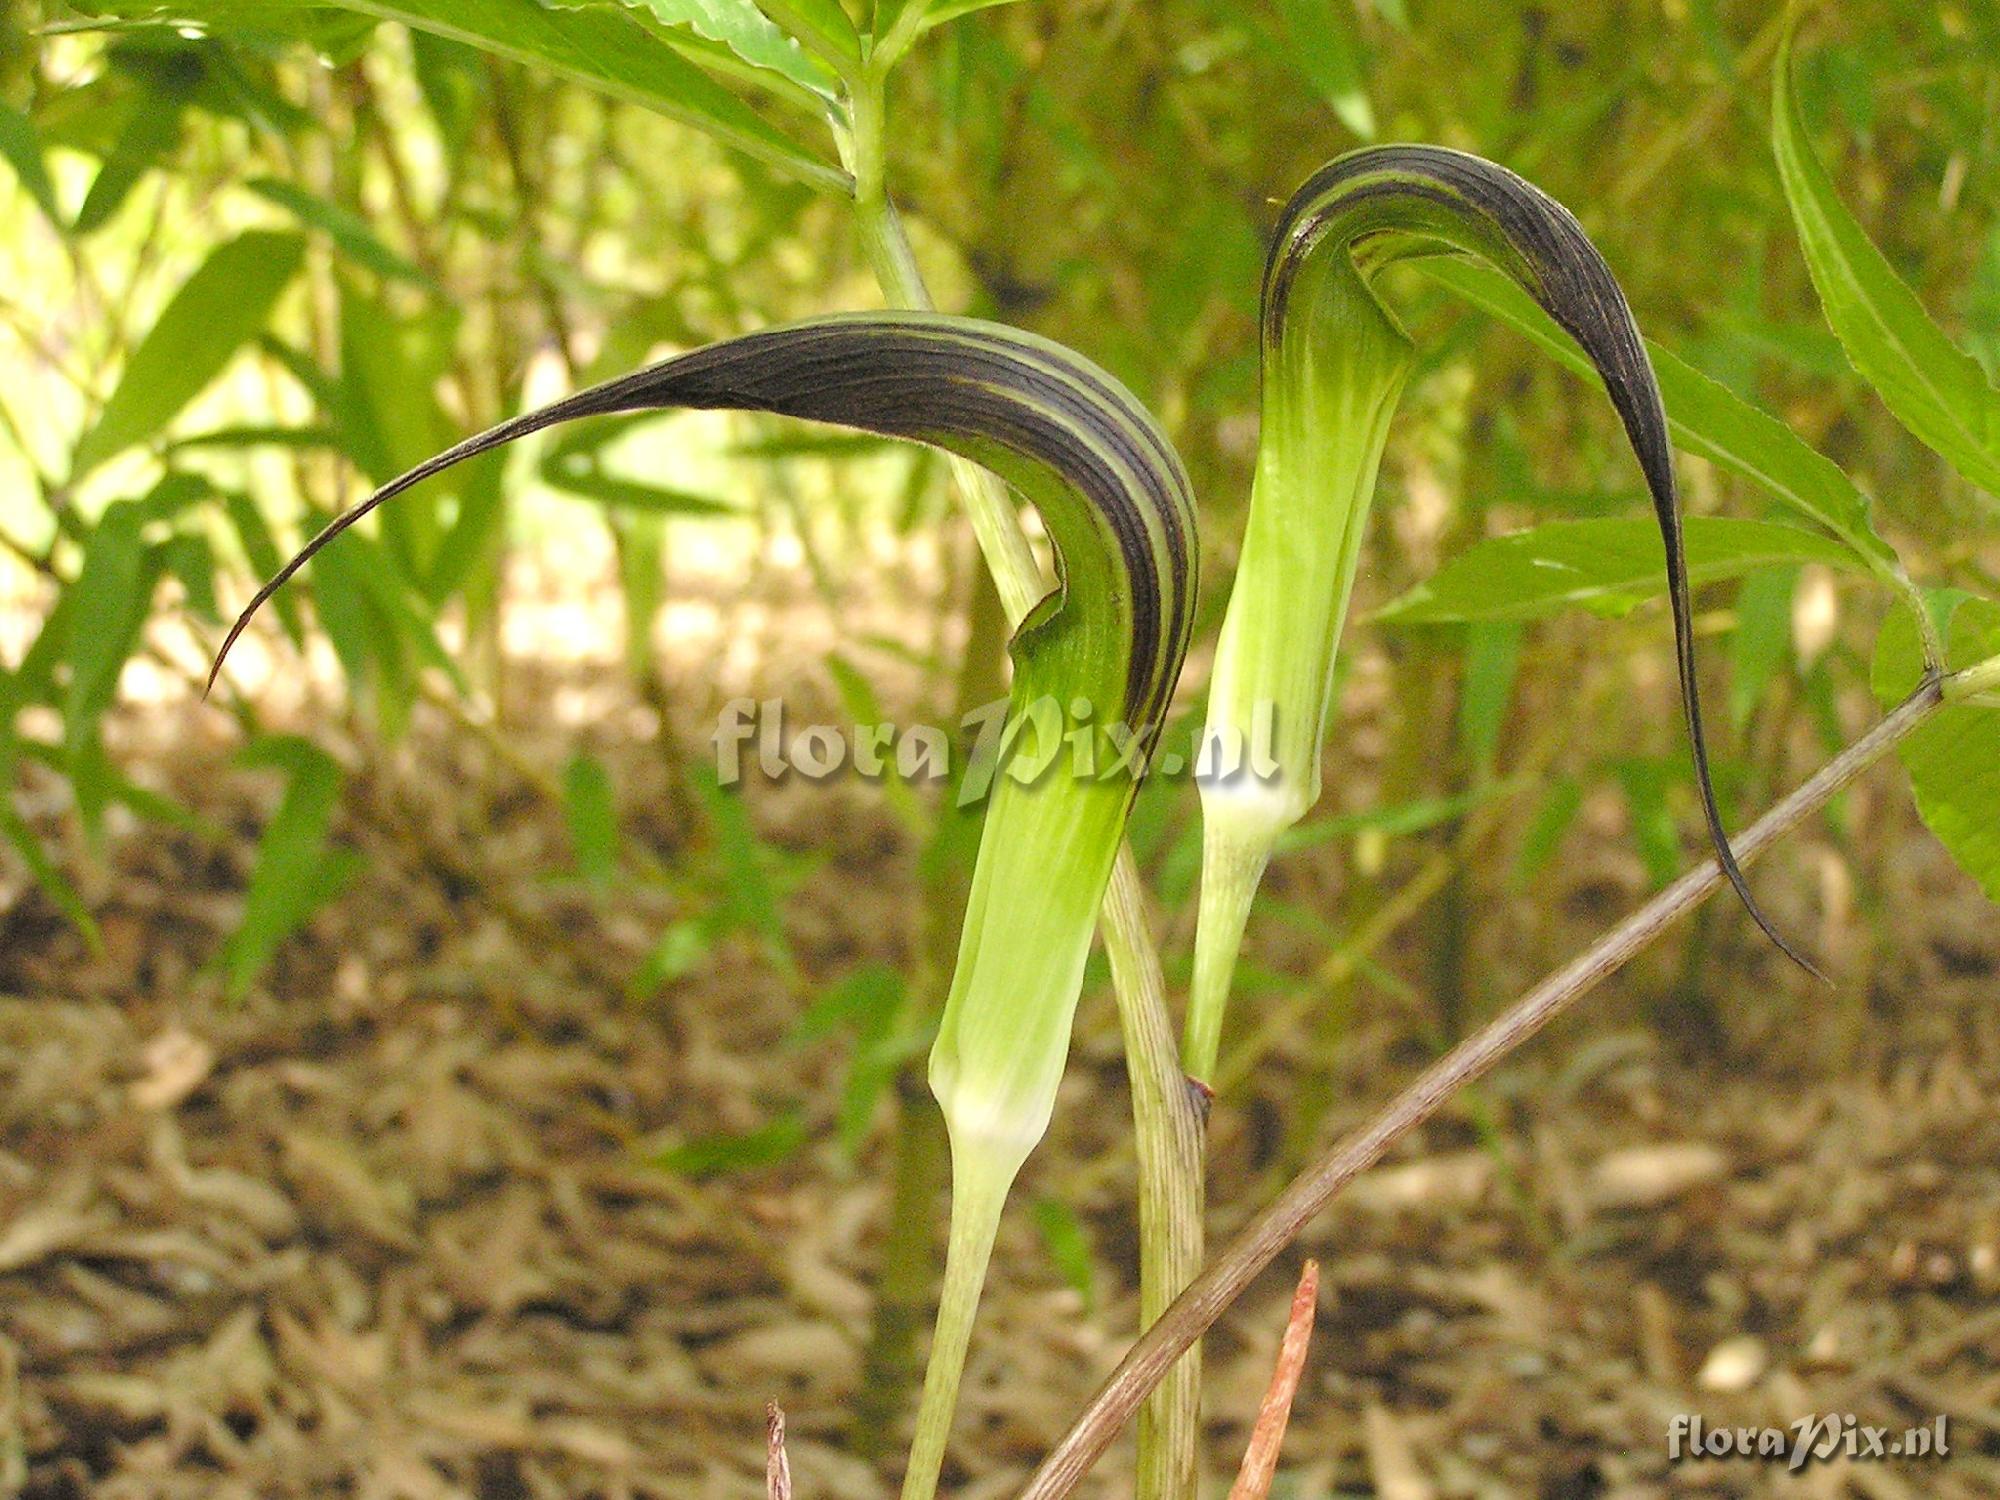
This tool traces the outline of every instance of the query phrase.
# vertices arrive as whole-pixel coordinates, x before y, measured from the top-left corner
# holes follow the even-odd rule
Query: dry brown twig
[[[767,1428],[767,1500],[792,1500],[792,1481],[785,1441],[785,1419],[782,1409],[774,1402],[766,1402]]]
[[[1313,1329],[1317,1301],[1319,1268],[1317,1260],[1306,1260],[1293,1300],[1270,1383],[1261,1405],[1229,1500],[1264,1500],[1270,1491],[1295,1396],[1302,1376]]]

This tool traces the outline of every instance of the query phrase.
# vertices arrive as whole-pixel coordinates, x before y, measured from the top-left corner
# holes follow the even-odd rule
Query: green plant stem
[[[951,1223],[939,1309],[901,1500],[933,1500],[957,1403],[960,1380],[1008,1182],[987,1171],[964,1171],[954,1154]]]
[[[1024,1489],[1019,1500],[1062,1500],[1074,1487],[1177,1359],[1338,1193],[1461,1089],[1482,1076],[1616,970],[1724,882],[1722,870],[1712,859],[1676,880],[1573,961],[1549,977],[1408,1084],[1363,1128],[1347,1136],[1298,1177],[1210,1261],[1200,1276],[1135,1344]],[[1803,821],[1936,711],[1949,693],[1962,690],[1964,673],[1953,678],[1928,680],[1877,725],[1732,841],[1739,860],[1751,859]]]
[[[1156,950],[1146,925],[1142,890],[1129,847],[1121,846],[1104,900],[1102,927],[1127,1046],[1140,1174],[1142,1318],[1149,1320],[1181,1293],[1200,1266],[1203,1243],[1202,1122],[1182,1072]],[[886,187],[884,149],[885,87],[879,68],[869,67],[854,86],[842,148],[855,182],[855,210],[863,249],[886,299],[897,308],[926,309],[933,305]],[[954,456],[949,463],[961,500],[1012,628],[1018,624],[1049,589],[1005,485],[979,467]],[[1151,1403],[1140,1446],[1138,1500],[1191,1500],[1198,1463],[1200,1351],[1194,1350]],[[969,1255],[948,1253],[944,1295],[903,1500],[924,1500],[934,1489],[971,1322],[949,1311],[955,1273],[964,1282]],[[985,1267],[983,1255],[969,1291],[975,1302]]]
[[[1159,963],[1147,937],[1140,882],[1129,847],[1121,845],[1104,905],[1103,932],[1119,1009],[1133,1103],[1139,1192],[1141,1327],[1150,1327],[1200,1272],[1204,1247],[1206,1086],[1193,1083],[1184,1072],[1176,1046]],[[1140,1413],[1136,1494],[1141,1497],[1194,1497],[1198,1490],[1201,1351],[1197,1342],[1173,1367]]]
[[[1969,667],[1945,679],[1943,691],[1947,702],[1961,702],[1974,699],[2000,690],[2000,655]]]

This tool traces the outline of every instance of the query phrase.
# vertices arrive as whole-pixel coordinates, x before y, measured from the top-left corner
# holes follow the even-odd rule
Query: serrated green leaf
[[[1840,469],[1786,427],[1656,343],[1647,340],[1647,351],[1657,374],[1675,444],[1683,449],[1753,481],[1774,497],[1842,538],[1879,573],[1892,576],[1898,567],[1893,550],[1873,530],[1868,499]],[[1495,272],[1463,261],[1437,259],[1422,263],[1426,274],[1525,335],[1573,372],[1588,375],[1591,367],[1572,340],[1521,291]]]
[[[1616,615],[1664,592],[1664,548],[1653,524],[1634,517],[1555,522],[1477,543],[1447,562],[1434,577],[1381,609],[1377,620],[1403,624],[1539,619],[1577,606]],[[1836,541],[1790,526],[1729,518],[1695,517],[1684,522],[1689,581],[1693,585],[1744,575],[1764,567],[1813,561],[1847,569],[1858,565],[1854,553]]]
[[[1856,368],[1905,427],[1973,483],[2000,496],[2000,395],[1972,357],[1950,342],[1843,203],[1812,147],[1792,76],[1789,24],[1773,70],[1773,144],[1779,172],[1812,279],[1828,320]]]
[[[1909,773],[1919,812],[1927,826],[1991,901],[2000,902],[2000,708],[1971,704],[1946,704],[1898,744],[1898,754]],[[2000,654],[2000,604],[1949,590],[1932,595],[1933,615],[1947,635],[1949,666],[1958,670]],[[1870,671],[1873,689],[1884,706],[1898,702],[1919,684],[1923,662],[1913,621],[1900,611],[1884,622]]]
[[[751,0],[540,0],[553,8],[567,10],[611,4],[641,13],[668,27],[683,28],[708,41],[721,44],[751,66],[775,73],[815,93],[830,98],[837,81],[831,72],[770,20]]]
[[[701,129],[820,188],[846,193],[852,184],[846,173],[785,134],[653,34],[619,5],[558,12],[534,0],[329,0],[341,9],[405,25],[503,57],[550,71]],[[270,31],[298,32],[328,5],[307,0],[101,0],[96,8],[111,13],[179,24],[254,24]]]
[[[846,66],[860,60],[860,39],[853,22],[839,0],[759,0],[760,7],[781,26],[837,66]]]
[[[278,299],[297,272],[303,255],[303,239],[295,234],[252,230],[218,247],[179,290],[130,357],[118,385],[77,449],[73,476],[81,476],[124,449],[150,439],[218,376],[238,350],[262,329]]]

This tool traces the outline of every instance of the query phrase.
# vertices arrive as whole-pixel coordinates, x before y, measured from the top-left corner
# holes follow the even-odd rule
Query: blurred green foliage
[[[185,816],[131,784],[103,739],[127,663],[142,658],[185,685],[247,584],[370,483],[529,403],[531,390],[618,373],[654,354],[806,313],[879,301],[848,218],[841,101],[864,57],[893,36],[889,181],[942,303],[1035,328],[1104,362],[1164,416],[1204,500],[1208,610],[1220,608],[1254,445],[1258,271],[1274,206],[1315,166],[1367,138],[1435,140],[1502,160],[1573,207],[1618,273],[1654,345],[1699,512],[1689,548],[1728,647],[1733,737],[1722,770],[1748,796],[1787,779],[1785,726],[1868,687],[1872,631],[1896,606],[1868,570],[1982,596],[2000,591],[2000,395],[2000,13],[1982,0],[1857,4],[1806,23],[1792,89],[1772,95],[1786,21],[1770,6],[1691,0],[1562,7],[1439,0],[1017,0],[806,1],[480,0],[475,4],[24,0],[0,22],[0,566],[8,605],[27,620],[0,659],[0,773],[66,785],[83,829],[119,802],[150,818]],[[1611,416],[1551,360],[1562,338],[1462,266],[1396,273],[1399,305],[1426,349],[1391,445],[1362,587],[1399,685],[1380,817],[1329,804],[1318,840],[1437,839],[1499,805],[1518,879],[1547,867],[1591,786],[1626,800],[1635,845],[1657,877],[1673,869],[1689,806],[1671,726],[1616,723],[1518,766],[1536,714],[1574,710],[1580,660],[1663,651],[1657,616],[1492,630],[1585,604],[1624,612],[1652,595],[1656,569]],[[290,652],[325,638],[369,733],[393,740],[427,690],[506,703],[506,561],[579,524],[607,529],[627,607],[627,667],[643,685],[674,547],[704,527],[795,537],[830,591],[880,531],[937,528],[969,559],[930,458],[781,428],[652,421],[608,422],[548,441],[512,474],[496,455],[424,489],[322,559],[306,611],[278,600]],[[343,773],[325,749],[271,733],[225,679],[219,696],[284,781],[221,972],[237,992],[353,869],[332,828]],[[760,848],[736,800],[689,775],[716,867],[714,916],[668,929],[636,992],[687,972],[721,931],[744,930],[784,969],[783,860]],[[561,783],[578,873],[598,891],[635,864],[603,766],[579,755]],[[1192,796],[1149,787],[1133,835],[1171,903],[1185,898]],[[6,803],[0,833],[47,893],[88,932],[91,918],[47,833]],[[1843,566],[1836,649],[1794,649],[1800,566]],[[878,1089],[910,1047],[901,991],[857,1020],[857,1064]],[[858,633],[831,660],[832,689],[859,714],[887,652]],[[1911,764],[1933,826],[1993,826],[1951,801],[1950,771],[1928,750]],[[930,718],[949,718],[954,678],[936,632],[911,641]],[[1989,840],[1946,837],[1994,891]],[[1520,772],[1546,791],[1494,799],[1481,789]],[[972,608],[958,585],[924,603],[944,621]],[[898,788],[896,815],[920,832],[929,804]],[[1078,1252],[1054,1217],[1043,1227],[1066,1266]]]

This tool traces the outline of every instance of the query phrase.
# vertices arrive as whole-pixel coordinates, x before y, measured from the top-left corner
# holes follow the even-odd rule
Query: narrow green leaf
[[[931,0],[924,14],[922,29],[927,31],[973,13],[1009,4],[1018,3],[1018,0]]]
[[[1792,650],[1791,610],[1799,572],[1795,566],[1765,568],[1749,575],[1739,589],[1736,602],[1736,626],[1731,639],[1730,707],[1732,720],[1739,730],[1746,726],[1773,679],[1790,658]]]
[[[1529,887],[1548,865],[1582,806],[1582,786],[1573,776],[1559,776],[1551,783],[1525,833],[1516,860],[1513,878],[1514,888],[1518,891]]]
[[[283,179],[260,177],[243,184],[247,189],[292,214],[302,225],[323,232],[337,249],[352,262],[386,278],[435,288],[435,281],[417,265],[387,245],[363,218],[344,207]]]
[[[573,856],[578,869],[588,883],[601,889],[610,887],[616,876],[620,834],[614,792],[609,774],[597,758],[581,753],[568,761],[563,778],[564,806]]]
[[[122,501],[109,506],[87,538],[81,569],[69,592],[75,597],[69,622],[66,658],[70,668],[64,707],[65,741],[75,749],[95,742],[98,722],[114,697],[121,672],[136,645],[159,571],[141,536],[142,516],[138,502]]]
[[[1648,340],[1646,348],[1658,377],[1674,440],[1679,447],[1753,481],[1777,499],[1841,537],[1881,575],[1894,575],[1898,566],[1894,552],[1873,530],[1868,499],[1838,467],[1785,426],[1690,366],[1664,347]],[[1574,373],[1590,374],[1590,364],[1568,336],[1519,289],[1489,269],[1462,261],[1435,259],[1422,263],[1426,274],[1525,335]]]
[[[707,956],[713,944],[708,923],[684,919],[669,926],[628,983],[626,996],[636,1002],[648,999],[665,986],[693,971]]]
[[[1330,106],[1342,123],[1364,140],[1375,139],[1376,123],[1366,89],[1367,59],[1353,0],[1279,0],[1279,7],[1291,39],[1285,55]]]
[[[781,1163],[801,1150],[809,1138],[803,1114],[794,1109],[749,1132],[707,1134],[652,1155],[650,1163],[661,1170],[685,1176],[702,1177],[761,1169]]]
[[[1773,69],[1773,143],[1777,164],[1812,279],[1829,322],[1854,365],[1901,423],[1975,485],[2000,496],[2000,395],[1973,358],[1951,343],[1839,198],[1832,181],[1813,150],[1792,77],[1791,32],[1789,23]]]
[[[243,756],[246,764],[275,766],[287,772],[286,789],[259,843],[240,924],[225,945],[219,960],[229,997],[241,1000],[280,947],[317,909],[335,897],[359,868],[359,856],[349,851],[328,851],[327,839],[344,778],[338,763],[307,740],[286,736],[259,741]]]
[[[1667,791],[1672,778],[1666,765],[1656,758],[1622,760],[1613,768],[1626,800],[1631,838],[1647,873],[1650,889],[1660,889],[1673,879],[1680,865],[1679,834],[1667,802]]]
[[[27,192],[53,226],[59,230],[65,227],[54,185],[48,171],[41,141],[33,122],[25,115],[0,100],[0,157],[4,157],[13,169],[23,190]]]
[[[94,955],[104,952],[101,932],[92,915],[73,886],[49,857],[34,832],[6,797],[0,795],[0,828],[42,890],[80,933]]]
[[[1453,796],[1423,798],[1316,819],[1294,826],[1279,836],[1273,848],[1274,859],[1341,838],[1367,833],[1391,837],[1404,837],[1458,821],[1470,811],[1496,798],[1512,795],[1520,789],[1518,783],[1502,781],[1487,784]]]
[[[1401,624],[1538,619],[1579,606],[1614,616],[1664,592],[1664,549],[1656,529],[1634,517],[1553,522],[1521,532],[1478,542],[1447,562],[1433,578],[1383,607],[1376,619]],[[1848,569],[1858,565],[1853,553],[1834,540],[1791,526],[1729,518],[1695,517],[1683,523],[1690,585],[1742,576],[1764,567],[1814,561]]]
[[[1482,622],[1470,626],[1462,671],[1459,710],[1459,738],[1462,754],[1480,776],[1490,773],[1518,671],[1522,631],[1515,622]]]
[[[1900,743],[1897,751],[1909,773],[1919,812],[1928,827],[1992,902],[2000,903],[2000,708],[1971,704],[1946,704]],[[1948,637],[1948,664],[1957,670],[2000,655],[2000,604],[1950,591],[1933,595],[1934,614]],[[1914,623],[1899,612],[1886,620],[1878,639],[1870,677],[1875,691],[1884,706],[1901,701],[1921,680],[1922,660]]]
[[[104,225],[122,205],[142,176],[179,142],[182,101],[177,96],[147,88],[133,98],[124,127],[103,162],[71,226],[74,235],[88,235]]]
[[[1033,1204],[1032,1217],[1044,1247],[1054,1265],[1082,1300],[1084,1316],[1089,1316],[1095,1309],[1095,1265],[1089,1235],[1082,1222],[1068,1206],[1055,1198],[1041,1197]]]
[[[131,356],[115,390],[78,447],[72,476],[81,476],[124,449],[149,440],[219,375],[235,353],[262,329],[278,299],[300,267],[304,241],[296,234],[253,230],[219,246],[180,289]]]
[[[613,510],[623,510],[663,516],[742,516],[744,511],[728,502],[686,490],[657,485],[609,473],[583,455],[570,455],[544,463],[539,470],[542,480],[555,489]]]

